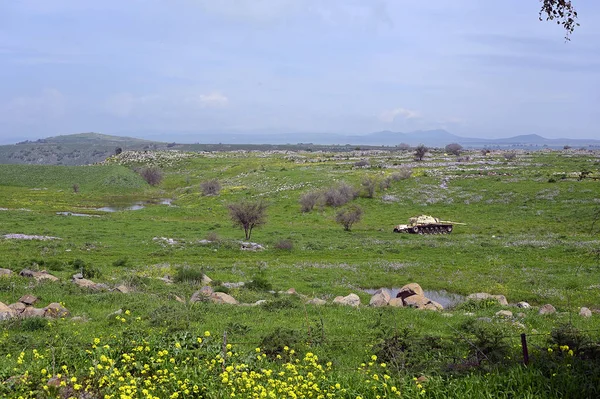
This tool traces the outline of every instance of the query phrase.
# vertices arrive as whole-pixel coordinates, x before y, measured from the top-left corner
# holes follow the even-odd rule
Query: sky
[[[201,141],[202,132],[320,133],[361,134],[387,130],[405,132],[442,128],[464,137],[497,138],[536,133],[548,138],[600,138],[600,3],[595,0],[573,0],[581,23],[567,43],[561,26],[537,20],[540,4],[538,0],[407,0],[114,0],[92,1],[70,0],[15,0],[0,2],[0,144],[82,132],[139,136],[174,141],[195,135],[194,141]]]

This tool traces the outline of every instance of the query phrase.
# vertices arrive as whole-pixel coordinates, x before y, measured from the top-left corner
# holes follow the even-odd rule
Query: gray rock
[[[131,293],[131,289],[128,287],[122,284],[116,287],[115,287],[114,291],[121,292],[119,293],[127,294]]]
[[[91,290],[98,291],[104,290],[108,289],[108,286],[104,284],[98,283],[96,283],[90,280],[82,278],[83,279],[73,279],[72,282],[78,286],[82,288],[86,288]]]
[[[123,310],[122,309],[118,309],[118,310],[107,315],[107,318],[113,318],[117,316],[120,316],[123,312]]]
[[[325,305],[326,303],[326,301],[322,299],[318,298],[314,298],[306,302],[307,304],[314,305]]]
[[[50,303],[49,305],[44,308],[44,317],[53,318],[59,318],[66,317],[69,315],[69,311],[63,306],[59,303]]]
[[[201,283],[204,285],[209,285],[213,280],[209,277],[207,275],[203,274],[202,276]]]
[[[556,313],[556,311],[555,307],[550,304],[546,304],[541,307],[540,308],[538,312],[541,315],[552,314]]]
[[[259,300],[254,303],[251,304],[251,306],[260,306],[266,303],[267,303],[267,301],[263,299],[261,300]]]
[[[511,311],[505,310],[501,310],[495,313],[495,315],[499,317],[507,318],[511,318],[513,317],[513,313]]]
[[[209,286],[203,286],[201,289],[195,292],[194,293],[190,299],[190,303],[193,303],[202,301],[206,301],[214,292],[214,290]]]
[[[8,305],[8,307],[15,311],[16,314],[19,314],[25,310],[26,306],[24,303],[18,302],[16,303],[15,303]]]
[[[241,242],[241,250],[252,251],[261,251],[265,249],[261,244],[249,242]]]
[[[0,268],[0,277],[5,276],[9,276],[13,274],[12,270],[3,268]]]
[[[172,276],[166,275],[163,277],[157,279],[161,280],[167,284],[173,284],[173,281],[171,277]]]
[[[336,297],[333,301],[333,303],[348,306],[358,307],[360,304],[360,299],[357,294],[352,293],[344,297],[340,296]]]
[[[592,313],[590,309],[586,307],[581,307],[579,313],[580,316],[587,318],[592,317]]]
[[[246,284],[243,282],[238,282],[234,283],[226,282],[222,284],[225,287],[230,289],[234,289],[243,287]]]
[[[19,302],[29,306],[35,304],[38,300],[39,299],[35,296],[30,294],[29,294],[22,296],[19,300]]]
[[[380,307],[387,306],[391,298],[390,293],[386,290],[380,289],[372,296],[370,300],[369,305],[373,307]]]
[[[519,312],[518,314],[517,312],[517,317],[522,318],[522,319],[526,317],[526,314],[521,312]]]
[[[75,274],[71,277],[74,279],[83,279],[84,277],[82,273],[78,273],[76,274]]]
[[[16,312],[8,306],[1,302],[0,303],[0,321],[10,319],[16,316]]]
[[[229,295],[225,293],[221,292],[214,292],[209,298],[210,301],[214,303],[223,304],[229,304],[236,305],[239,303],[236,299]]]
[[[508,306],[508,302],[505,296],[503,295],[494,295],[487,293],[475,293],[470,295],[466,298],[469,300],[486,300],[491,299],[496,300],[499,304],[504,306]]]
[[[531,308],[531,305],[529,303],[522,301],[523,302],[518,302],[517,305],[518,308],[527,309]]]
[[[35,308],[31,306],[27,306],[19,316],[19,317],[23,318],[40,317],[44,317],[46,311],[42,308]]]

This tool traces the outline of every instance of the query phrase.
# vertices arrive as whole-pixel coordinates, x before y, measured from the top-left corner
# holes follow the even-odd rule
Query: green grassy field
[[[14,303],[24,294],[36,294],[42,306],[61,301],[72,315],[63,319],[15,319],[2,322],[0,378],[14,397],[196,397],[261,397],[261,386],[278,397],[364,397],[445,397],[595,397],[600,385],[597,353],[584,348],[570,356],[554,344],[567,341],[547,334],[566,324],[598,342],[600,323],[598,313],[587,319],[577,315],[581,306],[600,310],[600,235],[592,222],[600,206],[600,154],[582,151],[520,153],[509,161],[500,152],[482,155],[473,151],[465,161],[435,151],[422,162],[414,162],[410,152],[254,152],[238,151],[157,157],[151,159],[117,158],[104,165],[73,167],[0,164],[0,234],[44,235],[61,238],[49,241],[0,239],[0,267],[18,272],[24,268],[47,270],[61,280],[37,284],[20,276],[0,277],[0,303]],[[505,295],[511,304],[525,300],[535,307],[523,310],[491,303],[467,302],[443,313],[403,308],[371,308],[365,288],[398,287],[417,281],[424,289],[466,295],[477,292]],[[299,198],[306,192],[330,188],[344,182],[360,189],[363,178],[384,179],[409,168],[412,176],[395,181],[369,199],[362,195],[350,202],[363,208],[363,219],[346,232],[334,219],[339,208],[318,205],[312,212],[300,212]],[[226,205],[240,201],[261,199],[269,204],[267,223],[253,231],[251,240],[267,248],[262,251],[241,251],[242,230],[232,226]],[[253,306],[179,303],[174,296],[188,300],[202,285],[194,279],[167,284],[160,277],[196,275],[201,271],[214,280],[213,285],[246,304],[265,299],[265,305]],[[393,227],[420,213],[462,223],[449,235],[394,234]],[[293,287],[300,294],[332,301],[335,296],[356,293],[361,297],[362,307],[305,305],[301,297],[276,293]],[[96,282],[130,287],[133,293],[97,292],[76,287],[69,279],[84,267]],[[242,370],[272,370],[275,376],[296,364],[303,381],[282,375],[286,387],[266,377],[236,376],[237,365]],[[149,186],[131,168],[148,164],[162,167],[165,179],[156,187]],[[520,335],[530,334],[534,367],[520,366]],[[218,196],[202,196],[199,183],[217,178],[223,188]],[[66,364],[69,378],[62,387],[42,388]],[[116,363],[102,384],[97,366],[103,354]],[[144,203],[144,209],[106,213],[97,208]],[[221,283],[254,281],[265,283],[257,288],[222,288]],[[164,382],[160,378],[162,349],[173,353]],[[552,303],[559,312],[547,316],[537,315],[537,306]],[[503,308],[522,314],[507,321],[494,315]],[[297,352],[298,360],[278,350],[286,340]],[[155,379],[142,391],[144,362]],[[235,355],[226,356],[222,347],[224,331]],[[94,217],[62,216],[56,212],[85,213]],[[292,243],[292,249],[277,249],[283,239]],[[256,346],[269,357],[256,360]],[[369,159],[368,167],[355,167],[361,159]],[[106,317],[121,308],[127,315]],[[137,361],[125,361],[124,354],[135,357]],[[158,203],[171,198],[172,206]],[[137,353],[139,344],[150,348]],[[224,366],[217,357],[223,350]],[[427,382],[412,380],[426,375]],[[582,171],[592,172],[579,180]]]

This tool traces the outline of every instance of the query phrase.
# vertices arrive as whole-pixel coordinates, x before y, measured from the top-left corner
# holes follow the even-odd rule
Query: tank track
[[[408,232],[412,234],[449,234],[453,231],[453,226],[449,224],[430,224],[428,225],[413,226],[409,227]]]

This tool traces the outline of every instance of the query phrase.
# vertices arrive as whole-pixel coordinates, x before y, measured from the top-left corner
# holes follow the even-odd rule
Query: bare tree
[[[463,148],[460,144],[456,143],[452,143],[445,146],[445,151],[453,155],[459,156]]]
[[[245,233],[245,239],[249,241],[253,229],[265,223],[266,221],[266,214],[267,204],[261,201],[252,202],[246,201],[240,202],[228,205],[229,213],[231,219],[234,225],[242,228]]]
[[[153,186],[157,186],[162,182],[163,178],[163,174],[161,170],[157,167],[145,167],[138,172],[143,179],[149,184]]]
[[[375,194],[377,186],[377,182],[378,182],[377,178],[373,176],[366,176],[362,179],[361,184],[365,192],[365,196],[368,198],[373,198]]]
[[[212,180],[205,181],[200,184],[201,189],[204,196],[208,196],[217,195],[220,193],[221,187],[219,181],[215,179],[210,179]]]
[[[426,154],[429,150],[425,145],[421,144],[415,148],[415,152],[414,157],[416,161],[422,161]]]
[[[347,208],[341,210],[337,213],[336,218],[336,222],[342,225],[345,231],[350,231],[353,224],[360,221],[363,213],[362,208],[356,205],[352,205]]]
[[[326,205],[336,207],[341,206],[352,200],[356,198],[358,194],[356,189],[346,183],[342,183],[336,187],[333,187],[325,191],[323,194],[324,201]]]
[[[299,201],[301,206],[301,212],[308,212],[312,211],[319,202],[322,196],[321,192],[316,191],[312,191],[306,193],[302,195]]]

